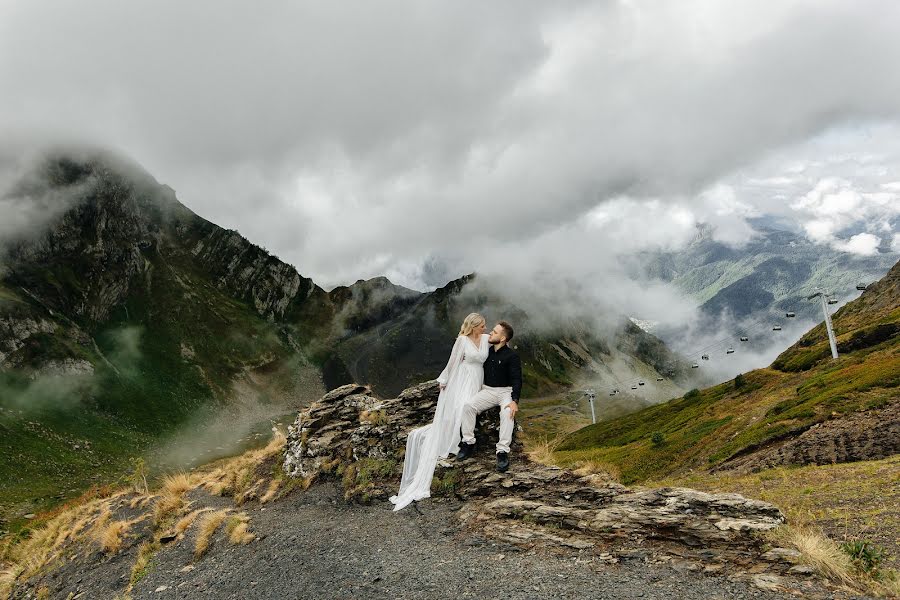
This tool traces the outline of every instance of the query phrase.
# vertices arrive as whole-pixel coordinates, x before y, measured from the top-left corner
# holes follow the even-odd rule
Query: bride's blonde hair
[[[469,336],[475,327],[485,322],[485,318],[478,313],[472,312],[464,320],[461,327],[459,335]]]

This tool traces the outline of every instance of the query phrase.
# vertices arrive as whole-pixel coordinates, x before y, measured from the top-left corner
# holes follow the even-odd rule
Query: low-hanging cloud
[[[734,2],[716,0],[548,3],[513,0],[469,5],[421,0],[371,6],[280,1],[261,9],[234,2],[161,2],[141,4],[94,0],[75,4],[0,3],[0,132],[4,139],[84,140],[118,149],[139,161],[196,212],[265,246],[325,287],[380,275],[420,290],[474,270],[527,298],[545,298],[533,309],[619,314],[666,321],[691,319],[695,304],[663,283],[633,277],[626,257],[643,251],[677,250],[694,238],[698,225],[712,226],[714,238],[737,247],[755,235],[748,218],[770,213],[787,219],[816,242],[860,256],[896,247],[899,176],[891,161],[900,154],[889,133],[900,115],[900,5],[890,0]],[[830,212],[833,193],[842,194],[853,210]],[[875,136],[863,124],[887,123]]]

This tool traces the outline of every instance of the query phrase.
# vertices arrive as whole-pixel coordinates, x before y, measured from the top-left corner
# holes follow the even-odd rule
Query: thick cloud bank
[[[738,247],[755,234],[747,219],[769,214],[785,220],[811,240],[856,257],[900,250],[900,152],[896,124],[900,111],[900,4],[891,0],[659,1],[463,3],[410,0],[387,4],[286,2],[265,3],[88,0],[75,3],[0,2],[0,140],[84,141],[118,149],[140,162],[194,210],[221,225],[238,229],[326,287],[383,274],[408,287],[426,289],[473,269],[523,295],[550,297],[561,312],[571,305],[671,321],[689,318],[694,305],[664,284],[632,279],[621,266],[622,257],[645,251],[676,250],[692,239],[699,224],[712,225],[717,239]]]

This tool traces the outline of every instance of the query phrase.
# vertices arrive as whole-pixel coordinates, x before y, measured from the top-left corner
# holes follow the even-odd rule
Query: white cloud
[[[871,256],[877,253],[881,240],[879,237],[869,233],[862,233],[851,236],[847,241],[838,241],[833,244],[835,248],[847,252],[863,256]]]
[[[435,258],[456,259],[464,271],[483,267],[485,254],[524,242],[547,243],[545,233],[575,227],[595,211],[620,211],[621,231],[607,225],[605,242],[622,247],[673,247],[687,238],[691,223],[711,223],[719,239],[738,246],[753,235],[749,215],[786,211],[780,193],[793,201],[811,191],[835,157],[855,163],[856,172],[884,183],[900,181],[881,146],[785,158],[776,170],[755,174],[757,188],[783,188],[763,198],[732,177],[735,171],[833,126],[868,118],[895,119],[900,113],[900,74],[892,58],[900,54],[900,5],[888,0],[779,2],[695,0],[673,4],[650,1],[553,4],[511,1],[466,6],[419,0],[374,7],[275,1],[263,11],[235,2],[157,2],[151,5],[94,0],[74,4],[0,3],[0,134],[88,139],[123,150],[176,190],[183,202],[212,221],[238,229],[327,286],[387,272],[414,274]],[[847,241],[841,230],[849,217],[838,196],[794,215],[822,239]],[[842,174],[858,194],[875,191]],[[622,198],[636,202],[626,211]]]

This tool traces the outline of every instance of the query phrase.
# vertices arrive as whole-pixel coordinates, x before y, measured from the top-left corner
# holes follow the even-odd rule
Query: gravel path
[[[744,581],[731,581],[726,574],[706,575],[683,568],[653,564],[636,559],[613,564],[594,563],[590,554],[555,555],[546,552],[520,551],[510,546],[499,546],[476,535],[458,530],[454,512],[460,505],[449,501],[421,503],[421,514],[412,507],[395,515],[388,505],[369,506],[347,505],[337,500],[337,490],[329,485],[318,485],[304,493],[296,493],[264,509],[249,507],[252,531],[262,538],[246,546],[230,546],[219,532],[208,555],[190,568],[193,537],[157,553],[152,570],[133,590],[133,598],[276,598],[280,599],[475,598],[532,599],[536,598],[671,599],[708,599],[779,598],[791,596],[765,592]]]

